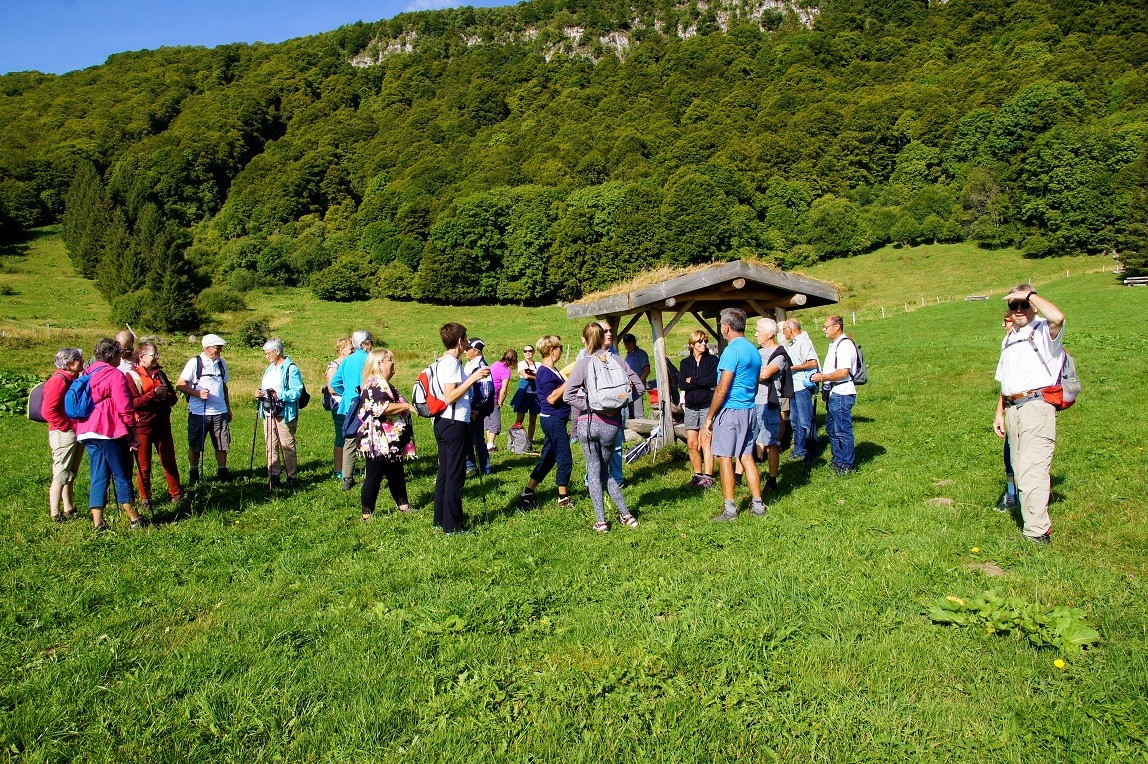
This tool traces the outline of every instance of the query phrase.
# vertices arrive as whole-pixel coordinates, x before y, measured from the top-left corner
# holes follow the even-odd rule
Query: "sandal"
[[[604,521],[600,521],[595,524],[592,528],[595,532],[604,533],[609,531],[609,525]]]
[[[637,519],[631,514],[624,515],[619,515],[620,522],[631,528],[637,528],[639,524]]]

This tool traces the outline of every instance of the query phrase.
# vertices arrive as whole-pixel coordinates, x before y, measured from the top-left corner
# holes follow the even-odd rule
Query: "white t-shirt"
[[[1002,341],[1002,349],[995,377],[1001,385],[1001,394],[1007,396],[1055,385],[1063,362],[1063,325],[1056,339],[1051,338],[1047,320],[1038,316],[1027,327],[1008,333]]]
[[[206,401],[196,397],[189,398],[189,413],[197,415],[219,415],[228,413],[227,405],[223,395],[224,386],[229,382],[226,365],[221,358],[214,361],[202,355],[192,358],[185,364],[178,381],[187,383],[195,390],[206,389],[209,393],[209,397]],[[197,358],[201,361],[202,369],[198,378],[196,374]]]
[[[449,354],[445,355],[437,361],[436,374],[444,395],[448,384],[461,384],[465,379],[462,364],[458,359]],[[448,407],[441,416],[442,418],[464,422],[470,422],[470,397],[469,392],[459,398],[453,405]]]
[[[842,333],[829,347],[822,368],[826,374],[842,369],[847,369],[851,374],[856,373],[858,364],[855,343]],[[856,395],[856,388],[851,376],[842,381],[831,382],[831,394]]]

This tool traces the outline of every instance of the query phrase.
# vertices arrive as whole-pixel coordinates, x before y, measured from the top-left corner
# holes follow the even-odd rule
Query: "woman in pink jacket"
[[[134,410],[126,376],[117,368],[122,354],[120,344],[111,338],[100,339],[95,349],[95,360],[85,371],[90,377],[90,392],[94,407],[90,417],[76,422],[77,440],[83,443],[89,456],[90,470],[90,489],[89,500],[94,527],[98,532],[107,530],[104,513],[109,478],[114,484],[116,498],[131,521],[131,530],[144,527],[145,521],[135,510],[133,499],[131,450],[136,447]]]

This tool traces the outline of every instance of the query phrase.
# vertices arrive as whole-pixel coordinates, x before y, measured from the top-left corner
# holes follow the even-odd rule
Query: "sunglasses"
[[[1020,311],[1028,311],[1031,306],[1030,302],[1026,300],[1022,301],[1012,301],[1007,304],[1008,309],[1013,312]]]
[[[524,348],[524,352],[529,353],[533,353],[535,349],[531,348]]]
[[[693,344],[699,344],[708,345],[708,340],[704,339],[700,340],[696,340]]]

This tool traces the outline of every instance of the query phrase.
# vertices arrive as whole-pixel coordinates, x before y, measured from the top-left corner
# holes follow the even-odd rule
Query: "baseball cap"
[[[469,347],[475,350],[480,351],[484,349],[485,345],[484,341],[480,339],[476,338],[471,338],[469,341]]]
[[[207,334],[202,339],[202,347],[205,348],[217,346],[222,346],[226,344],[226,341],[218,335],[214,334]]]

